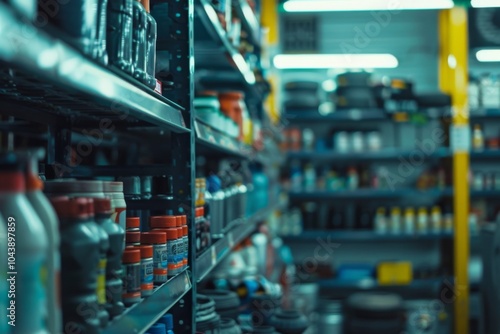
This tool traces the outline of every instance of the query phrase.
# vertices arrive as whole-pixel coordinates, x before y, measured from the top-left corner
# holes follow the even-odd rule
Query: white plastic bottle
[[[0,299],[0,333],[4,333],[6,334],[10,333],[10,329],[8,323],[7,313],[8,301],[8,286],[6,272],[7,274],[7,235],[6,222],[0,214],[0,249],[2,250],[0,253]]]
[[[13,299],[15,303],[15,327],[11,327],[11,333],[16,334],[42,334],[49,333],[46,327],[46,293],[42,276],[46,269],[47,239],[46,233],[42,223],[24,194],[26,189],[25,180],[20,168],[16,156],[10,153],[0,157],[0,209],[7,222],[8,231],[15,237],[15,264],[8,264],[8,277],[15,279],[15,298],[10,299],[9,304]]]
[[[47,309],[48,315],[47,322],[49,333],[62,333],[62,320],[61,303],[59,298],[60,294],[60,246],[59,223],[57,216],[52,206],[43,192],[43,183],[38,175],[38,157],[34,154],[28,154],[26,164],[26,196],[44,226],[47,236],[48,241],[47,256],[47,275],[45,284],[47,295]]]

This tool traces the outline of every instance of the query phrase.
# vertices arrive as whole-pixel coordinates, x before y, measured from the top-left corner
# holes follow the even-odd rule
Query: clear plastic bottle
[[[380,234],[386,234],[388,231],[386,212],[385,208],[381,207],[379,208],[378,208],[376,212],[374,225],[375,227],[375,231]]]
[[[24,157],[26,160],[26,197],[39,217],[44,226],[48,238],[47,259],[47,272],[46,285],[47,293],[48,329],[50,333],[62,333],[62,316],[60,296],[60,246],[59,223],[57,216],[52,206],[47,198],[43,193],[43,183],[38,174],[38,152],[31,152]]]
[[[407,234],[414,234],[415,232],[415,212],[413,208],[409,207],[410,208],[406,208],[404,218],[404,232]]]
[[[472,139],[472,145],[474,150],[482,150],[484,147],[484,139],[483,132],[480,125],[479,124],[475,124],[474,127]]]
[[[96,292],[97,288],[98,267],[100,259],[99,249],[100,241],[99,235],[96,233],[97,227],[95,222],[91,221],[89,213],[91,199],[83,198],[54,197],[50,199],[60,220],[61,242],[61,264],[61,288],[63,319],[63,329],[67,332],[72,331],[76,333],[98,333],[100,325],[98,300]]]
[[[0,156],[0,209],[7,223],[8,231],[15,236],[15,264],[9,265],[7,275],[15,277],[15,298],[10,299],[9,303],[15,302],[15,327],[11,327],[11,333],[31,333],[35,334],[49,333],[46,326],[46,315],[47,309],[45,288],[41,274],[46,271],[47,250],[48,244],[45,228],[24,194],[26,188],[24,176],[16,156],[12,153]],[[8,316],[4,321],[11,321]],[[17,272],[17,274],[8,274],[11,272]]]
[[[394,207],[391,209],[390,228],[391,232],[394,234],[400,234],[401,232],[401,211],[399,207]]]
[[[431,215],[430,220],[432,231],[433,234],[438,234],[442,233],[443,229],[443,222],[441,208],[438,206],[434,206],[431,211]]]
[[[428,232],[428,213],[426,208],[422,207],[418,209],[417,226],[417,230],[419,234],[427,234]]]

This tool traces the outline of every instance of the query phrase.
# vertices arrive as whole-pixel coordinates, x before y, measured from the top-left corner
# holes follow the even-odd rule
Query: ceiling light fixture
[[[343,68],[355,69],[386,68],[396,68],[399,64],[397,58],[391,54],[308,54],[288,55],[282,54],[280,55],[276,55],[273,60],[275,67],[279,69],[320,69]]]
[[[500,2],[497,0],[472,0],[471,2],[471,6],[475,8],[487,8],[500,7]]]
[[[397,1],[387,0],[288,0],[283,5],[283,9],[288,12],[310,12],[333,11],[360,11],[383,10],[414,10],[437,9],[446,9],[453,8],[454,4],[453,0],[401,0]],[[496,1],[494,0],[482,0],[485,1]]]
[[[485,50],[480,50],[476,52],[476,57],[479,62],[500,62],[500,49],[483,49]]]

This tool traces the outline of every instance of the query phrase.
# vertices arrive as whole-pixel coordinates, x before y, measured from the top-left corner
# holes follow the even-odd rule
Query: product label
[[[141,282],[142,284],[153,283],[154,268],[154,264],[152,259],[142,259],[141,262]]]
[[[177,253],[178,249],[177,240],[168,240],[167,242],[168,262],[169,263],[175,263],[179,260],[177,259],[178,255]]]
[[[153,245],[153,251],[154,251],[153,256],[154,268],[159,268],[166,269],[168,264],[168,254],[167,245],[165,244],[157,244]]]
[[[97,295],[98,303],[102,305],[106,303],[106,271],[107,259],[105,258],[100,260],[98,264],[97,275],[97,287],[96,291]]]
[[[136,264],[127,264],[123,266],[123,294],[131,294],[136,295],[137,293],[140,297],[140,285],[141,281],[140,270],[140,265]]]
[[[113,213],[111,217],[113,221],[117,223],[125,230],[126,230],[126,208],[115,208],[115,212]]]

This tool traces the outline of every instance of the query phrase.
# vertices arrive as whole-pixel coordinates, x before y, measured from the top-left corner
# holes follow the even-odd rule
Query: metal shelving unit
[[[327,239],[332,241],[345,242],[379,242],[383,241],[404,242],[439,241],[445,239],[450,239],[454,236],[450,233],[432,234],[431,233],[427,234],[382,234],[372,231],[358,230],[360,231],[320,231],[311,230],[305,231],[298,235],[292,235],[282,236],[285,242],[290,242],[313,241],[321,239]]]
[[[234,8],[236,12],[241,19],[243,29],[248,33],[250,42],[255,46],[259,48],[261,47],[260,38],[260,23],[258,19],[247,1],[243,0],[234,0],[233,2]]]
[[[269,214],[278,209],[279,205],[275,204],[261,210],[248,218],[238,220],[232,223],[232,228],[226,233],[224,237],[216,241],[212,246],[197,257],[196,261],[197,281],[200,282],[231,252],[232,248],[251,234],[256,228],[258,223],[265,219]]]
[[[438,199],[443,197],[452,196],[453,192],[451,188],[441,189],[424,190],[420,191],[415,189],[407,188],[409,189],[396,189],[392,190],[378,189],[361,189],[353,190],[331,191],[315,191],[307,192],[309,191],[290,192],[289,195],[292,200],[298,199],[303,200],[353,200],[386,199],[417,199],[421,198],[430,199]]]
[[[408,159],[411,155],[415,153],[415,150],[386,149],[382,149],[378,151],[373,151],[349,153],[341,153],[334,151],[326,151],[322,152],[312,151],[292,151],[288,152],[287,156],[289,160],[295,159],[299,160],[339,162],[368,161],[396,160],[399,158],[404,158]],[[451,157],[451,151],[446,148],[440,148],[431,154],[424,157],[428,160]]]
[[[151,296],[137,304],[126,310],[126,312],[113,321],[107,328],[103,330],[103,334],[114,334],[133,333],[141,334],[146,332],[163,314],[167,312],[187,293],[191,290],[192,286],[189,272],[186,270],[171,279],[156,289]]]
[[[8,113],[7,109],[12,109],[11,115],[42,123],[55,123],[59,120],[70,117],[81,123],[85,121],[98,121],[105,117],[116,123],[123,123],[125,127],[142,126],[153,126],[180,133],[190,132],[181,114],[184,108],[151,90],[142,89],[82,55],[60,40],[49,35],[26,20],[22,20],[6,5],[0,2],[0,33],[3,37],[0,46],[0,60],[16,70],[8,72],[4,71],[0,72],[3,84],[0,88],[2,97],[3,113]],[[15,108],[6,108],[14,105],[18,106]]]

